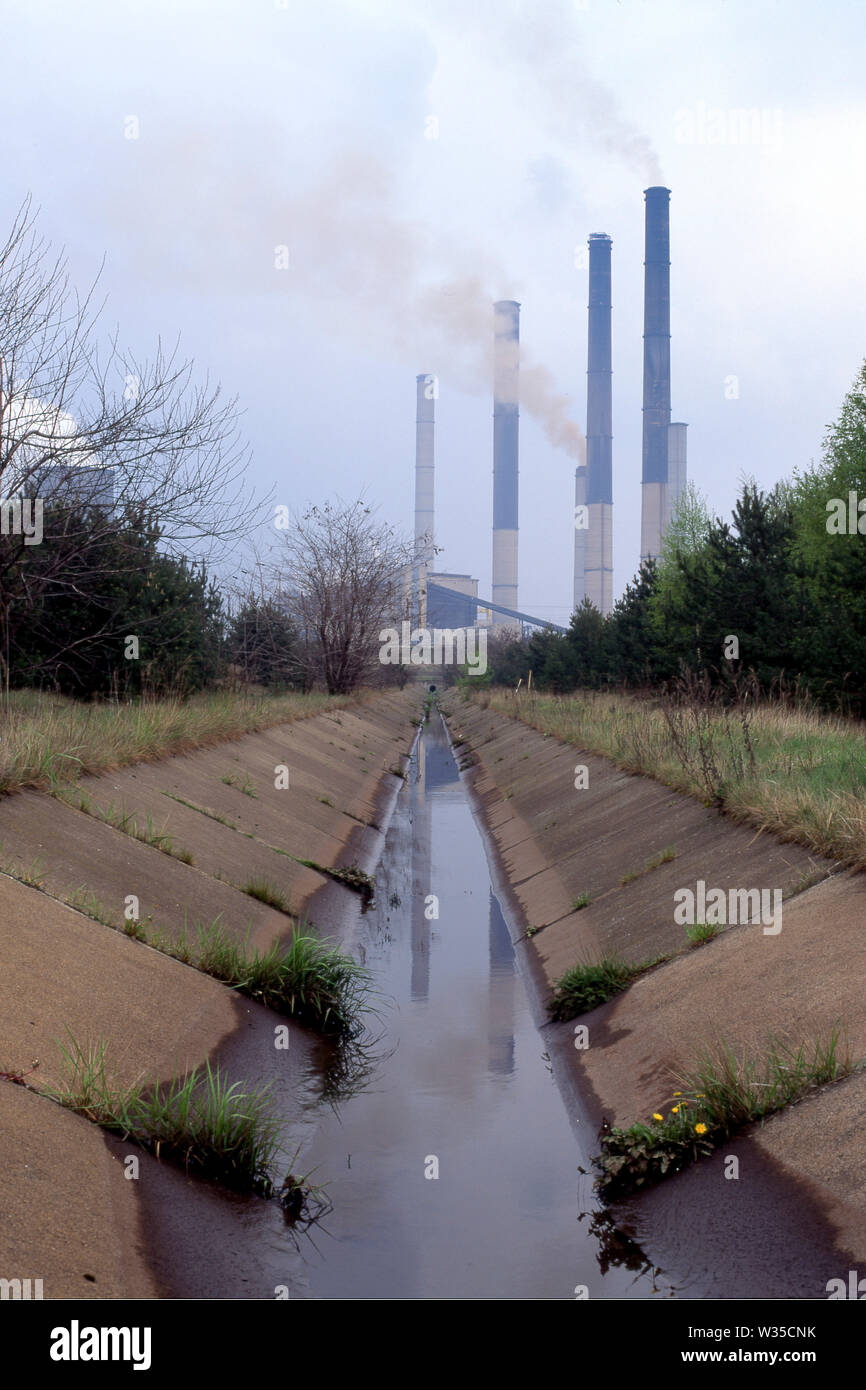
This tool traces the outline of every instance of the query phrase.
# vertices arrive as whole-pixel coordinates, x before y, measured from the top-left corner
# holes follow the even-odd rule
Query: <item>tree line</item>
[[[712,516],[699,492],[690,484],[670,525],[659,560],[644,563],[607,618],[587,601],[574,612],[566,635],[543,631],[524,641],[499,641],[487,653],[492,682],[515,685],[531,676],[535,687],[562,694],[580,687],[661,687],[689,672],[720,693],[747,673],[764,692],[799,692],[828,707],[862,716],[866,707],[866,363],[843,404],[838,421],[827,430],[820,461],[765,492],[750,480],[744,481],[730,520]]]

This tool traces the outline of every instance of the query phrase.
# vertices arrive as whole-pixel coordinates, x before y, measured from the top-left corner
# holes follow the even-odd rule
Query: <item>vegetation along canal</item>
[[[492,891],[485,848],[440,719],[435,713],[423,728],[394,811],[376,878],[376,905],[360,918],[354,948],[373,975],[380,1015],[375,1067],[362,1086],[334,1108],[313,1099],[291,1128],[301,1147],[296,1166],[325,1184],[331,1209],[297,1238],[290,1298],[543,1298],[612,1297],[670,1294],[670,1285],[635,1254],[611,1258],[610,1236],[595,1230],[590,1154],[581,1149],[553,1076],[499,901]],[[274,1258],[286,1278],[285,1247]]]

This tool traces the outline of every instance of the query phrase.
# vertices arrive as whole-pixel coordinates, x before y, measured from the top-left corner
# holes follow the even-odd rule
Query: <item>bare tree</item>
[[[63,256],[55,257],[37,230],[29,198],[21,207],[0,254],[0,498],[4,499],[0,540],[0,662],[14,640],[14,625],[38,597],[25,586],[35,580],[49,593],[64,588],[67,560],[116,528],[118,516],[137,517],[159,530],[161,546],[174,554],[191,553],[214,562],[258,523],[260,507],[243,484],[249,453],[240,436],[236,400],[224,398],[219,386],[197,380],[193,363],[159,344],[150,363],[121,351],[116,334],[100,346],[100,306],[96,302],[96,284],[81,298],[70,284]],[[54,568],[42,566],[25,581],[25,547],[32,543],[8,499],[53,505],[52,525],[63,527],[63,544],[54,547]],[[81,509],[89,494],[103,505]],[[58,521],[63,500],[76,503]]]
[[[332,693],[344,693],[381,676],[380,632],[408,616],[408,578],[413,549],[391,526],[377,521],[373,510],[360,499],[352,503],[339,502],[311,506],[302,516],[294,518],[294,530],[286,535],[284,552],[273,574],[274,584],[298,629],[309,673]]]

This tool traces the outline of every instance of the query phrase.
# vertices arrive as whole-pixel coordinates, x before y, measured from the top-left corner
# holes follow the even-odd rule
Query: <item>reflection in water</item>
[[[362,920],[359,943],[379,993],[381,1033],[371,1051],[351,1047],[332,1053],[324,1086],[340,1107],[311,1106],[301,1168],[325,1183],[333,1209],[319,1231],[328,1238],[317,1249],[304,1240],[300,1268],[291,1276],[292,1298],[573,1298],[575,1286],[586,1285],[591,1297],[650,1295],[657,1283],[646,1263],[629,1269],[636,1248],[621,1265],[612,1257],[612,1240],[604,1230],[591,1232],[580,1214],[593,1206],[588,1154],[576,1143],[563,1103],[548,1069],[503,913],[491,889],[486,854],[439,719],[425,726],[394,813],[377,873],[377,906]]]
[[[488,1022],[488,1068],[491,1074],[508,1076],[513,1072],[515,1048],[514,1028],[515,957],[511,939],[498,901],[491,889],[489,895],[488,951],[489,955]]]
[[[426,900],[430,892],[430,856],[431,828],[430,807],[426,789],[427,755],[426,740],[420,739],[417,749],[417,766],[410,780],[410,816],[412,827],[411,952],[411,1000],[425,1000],[429,997],[430,977],[430,937],[431,927]]]

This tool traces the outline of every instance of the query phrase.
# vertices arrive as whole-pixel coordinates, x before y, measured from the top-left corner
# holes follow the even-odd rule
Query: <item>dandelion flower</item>
[[[676,1091],[673,1093],[674,1097],[678,1097],[682,1095],[681,1091]]]
[[[658,1113],[654,1113],[652,1117],[654,1121],[663,1122],[663,1116]]]
[[[672,1109],[671,1113],[675,1115],[679,1113],[679,1106],[676,1106]]]
[[[707,1126],[702,1123],[698,1123],[695,1127],[695,1132],[700,1135],[707,1133]]]

